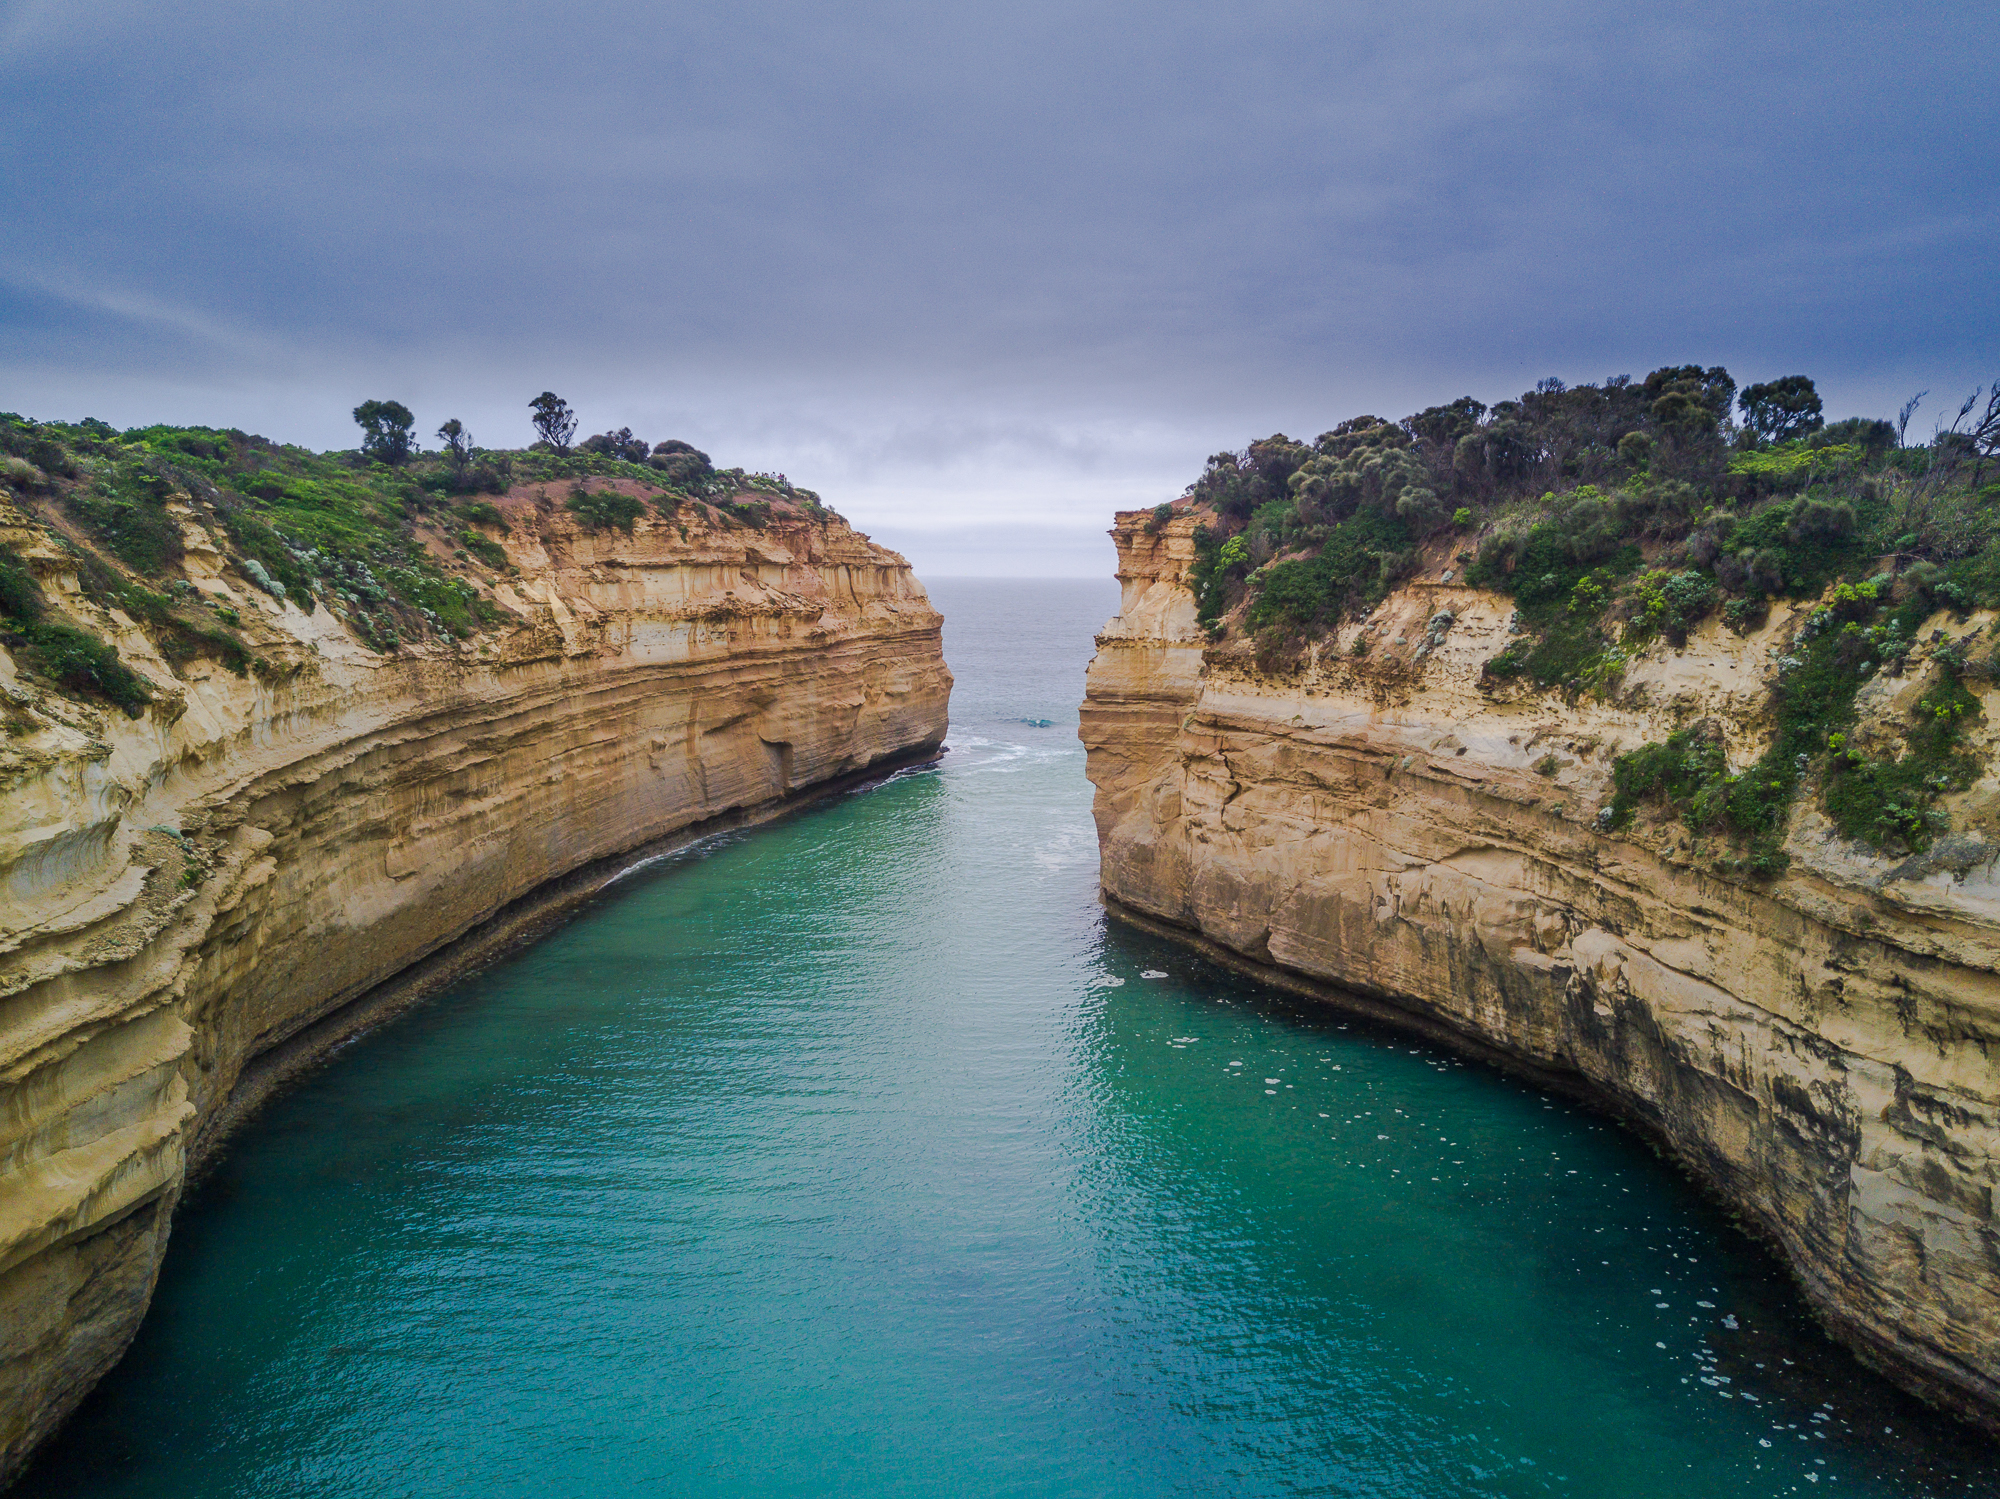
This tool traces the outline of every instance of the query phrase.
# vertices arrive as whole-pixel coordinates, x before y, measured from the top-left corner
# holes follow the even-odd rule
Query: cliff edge
[[[2000,895],[1994,842],[1996,688],[1979,680],[1961,747],[1980,768],[1945,799],[1957,832],[1911,857],[1846,839],[1811,805],[1790,816],[1780,855],[1746,871],[1671,818],[1633,819],[1617,798],[1617,758],[1696,726],[1728,765],[1753,764],[1775,739],[1770,686],[1825,603],[1782,599],[1740,633],[1714,618],[1630,652],[1615,691],[1534,692],[1487,669],[1517,636],[1514,599],[1457,582],[1449,555],[1423,557],[1368,612],[1274,658],[1198,618],[1197,570],[1217,516],[1185,503],[1116,518],[1122,608],[1099,637],[1082,713],[1108,906],[1275,978],[1368,1009],[1586,1090],[1650,1133],[1780,1249],[1832,1331],[1905,1385],[2000,1427],[2000,1244],[1992,1209],[2000,1146]],[[1860,688],[1856,737],[1897,718],[1994,623],[1989,609],[1926,618],[1907,659]]]
[[[228,1127],[292,1068],[612,873],[636,851],[776,810],[812,789],[938,749],[952,681],[941,657],[941,620],[903,558],[872,543],[806,494],[771,484],[711,503],[662,495],[631,478],[606,477],[596,491],[519,483],[429,529],[404,527],[395,564],[308,543],[307,526],[334,504],[273,467],[271,494],[291,483],[300,520],[279,551],[251,502],[172,469],[127,509],[110,485],[131,452],[104,441],[109,458],[78,460],[76,488],[56,494],[26,462],[8,459],[41,488],[0,510],[21,624],[0,654],[0,882],[0,1483],[120,1356],[145,1312],[183,1182]],[[72,521],[83,514],[136,557],[134,525],[171,526],[167,594],[130,582]],[[241,554],[229,536],[270,546],[271,565]],[[388,510],[365,494],[353,503],[386,527]],[[315,593],[271,576],[294,562]]]

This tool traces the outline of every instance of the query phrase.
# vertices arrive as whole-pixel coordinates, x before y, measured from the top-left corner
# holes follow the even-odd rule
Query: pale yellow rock
[[[234,599],[268,669],[240,678],[197,658],[178,676],[124,617],[94,614],[72,588],[58,597],[163,690],[137,721],[33,691],[0,649],[0,682],[34,731],[0,739],[0,1483],[118,1357],[143,1315],[185,1172],[280,1076],[450,972],[449,963],[602,882],[635,850],[782,807],[803,791],[936,748],[944,736],[951,679],[941,657],[941,621],[905,562],[840,523],[785,518],[758,532],[686,506],[680,524],[642,519],[633,532],[583,533],[565,511],[513,501],[505,545],[521,573],[495,591],[519,622],[472,641],[371,654],[332,617],[227,582],[205,532],[189,557],[196,586]],[[66,559],[30,554],[48,583]]]
[[[1616,703],[1481,691],[1480,666],[1506,643],[1509,601],[1471,589],[1408,584],[1292,671],[1267,676],[1244,649],[1206,651],[1187,581],[1196,517],[1182,513],[1155,534],[1134,511],[1115,527],[1124,603],[1099,638],[1082,713],[1108,903],[1284,980],[1296,979],[1585,1087],[1655,1136],[1780,1248],[1831,1328],[1902,1382],[2000,1426],[2000,1238],[1992,1212],[2000,1155],[2000,899],[1990,857],[1967,869],[1900,866],[1838,841],[1815,810],[1794,817],[1789,875],[1763,885],[1721,876],[1689,850],[1684,829],[1618,837],[1597,830],[1615,756],[1698,718],[1717,721],[1738,767],[1765,749],[1768,655],[1793,623],[1784,609],[1746,639],[1709,624],[1680,652],[1662,646],[1632,664]],[[1881,685],[1861,711],[1880,723],[1911,690]],[[1979,786],[1953,807],[1963,826],[1978,821]],[[1960,635],[1990,621],[1930,623]],[[1441,611],[1455,617],[1428,648]],[[1991,730],[1976,748],[1994,764]]]

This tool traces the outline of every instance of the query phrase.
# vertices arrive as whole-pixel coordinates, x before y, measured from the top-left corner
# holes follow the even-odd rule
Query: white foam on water
[[[986,773],[1011,773],[1041,765],[1080,757],[1083,753],[1082,745],[1042,744],[1033,745],[972,735],[959,739],[956,749],[967,752],[966,758],[946,762],[946,768],[954,775]]]

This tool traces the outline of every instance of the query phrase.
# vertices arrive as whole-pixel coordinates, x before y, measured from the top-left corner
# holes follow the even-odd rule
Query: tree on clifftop
[[[1781,442],[1816,431],[1823,425],[1822,404],[1814,383],[1809,377],[1796,375],[1745,387],[1738,398],[1747,425],[1762,439],[1769,442]]]
[[[577,417],[566,402],[551,392],[545,391],[530,403],[534,426],[541,440],[560,456],[566,456],[570,450],[570,443],[577,426]]]
[[[447,456],[454,473],[463,474],[470,460],[472,451],[472,436],[459,419],[453,418],[443,423],[436,434],[444,443]]]
[[[353,410],[353,418],[363,430],[362,452],[372,458],[393,466],[403,464],[412,454],[414,417],[408,408],[396,401],[368,400]]]

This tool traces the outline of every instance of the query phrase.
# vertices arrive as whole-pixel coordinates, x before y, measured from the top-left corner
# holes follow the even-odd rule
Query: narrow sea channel
[[[1439,1051],[1238,981],[1104,918],[1076,711],[1093,634],[1117,605],[1110,583],[937,582],[958,689],[945,761],[630,875],[563,929],[356,1044],[262,1115],[184,1208],[150,1319],[130,1353],[18,1490],[40,1496],[1241,1496],[2000,1494],[2000,1447],[1889,1389],[1818,1333],[1782,1270],[1643,1145],[1589,1113]]]

